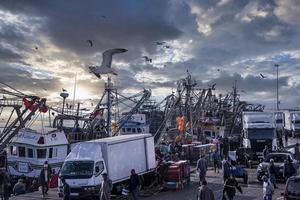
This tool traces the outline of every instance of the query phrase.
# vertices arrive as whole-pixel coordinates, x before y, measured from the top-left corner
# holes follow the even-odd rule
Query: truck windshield
[[[88,178],[92,177],[93,173],[94,163],[94,161],[68,161],[63,164],[60,175],[63,177],[68,178]]]
[[[273,139],[274,137],[274,129],[248,129],[248,138],[251,139]]]

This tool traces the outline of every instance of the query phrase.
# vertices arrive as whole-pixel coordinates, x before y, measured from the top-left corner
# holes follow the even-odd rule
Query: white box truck
[[[300,134],[300,111],[284,111],[284,131],[290,135],[294,137],[299,136]]]
[[[112,182],[115,186],[129,179],[130,175],[131,169],[135,169],[136,173],[140,175],[152,173],[156,166],[155,158],[154,141],[151,134],[136,134],[134,135],[124,135],[89,141],[78,143],[70,152],[65,160],[60,173],[60,178],[64,178],[69,185],[70,185],[71,197],[76,197],[95,196],[99,194],[99,190],[102,179],[101,173],[107,173]],[[59,182],[59,193],[62,193],[62,187],[60,179]]]
[[[257,160],[262,157],[262,153],[265,145],[268,145],[272,150],[276,150],[277,148],[276,127],[275,122],[274,113],[270,112],[244,112],[242,117],[243,121],[243,147],[251,150],[250,158],[246,158],[252,160]]]

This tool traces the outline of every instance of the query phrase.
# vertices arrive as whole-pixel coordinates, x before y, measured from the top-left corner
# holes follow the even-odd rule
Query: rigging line
[[[26,95],[18,90],[7,84],[1,81],[0,82],[0,83],[4,85],[17,92],[20,94],[24,95],[25,97]]]
[[[42,113],[40,114],[41,118],[41,133],[44,134],[44,113]]]
[[[29,129],[31,127],[38,117],[39,117],[40,113],[38,113],[29,123],[27,126]]]

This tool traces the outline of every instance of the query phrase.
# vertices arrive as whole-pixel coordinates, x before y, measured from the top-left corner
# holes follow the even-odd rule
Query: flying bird
[[[164,46],[165,48],[170,49],[170,47],[171,46],[168,45]]]
[[[38,46],[35,46],[34,49],[37,50],[38,50]]]
[[[90,73],[93,73],[97,76],[95,77],[101,78],[101,74],[112,74],[117,75],[117,74],[114,69],[111,68],[112,60],[114,54],[116,54],[123,53],[129,51],[126,49],[121,48],[118,48],[114,49],[110,49],[103,52],[102,57],[103,57],[102,62],[100,66],[91,66],[89,67],[90,71]]]
[[[260,73],[260,75],[263,79],[267,77],[265,76],[264,75]]]
[[[142,58],[144,58],[146,62],[148,62],[152,63],[152,59],[147,56],[142,56]]]
[[[93,43],[92,40],[86,40],[87,44],[88,42],[90,46],[93,47]]]
[[[158,45],[162,45],[166,43],[167,42],[162,42],[164,41],[160,42],[159,41],[155,43]]]
[[[67,92],[67,90],[63,88],[62,89],[63,92]]]
[[[215,90],[216,83],[214,83],[211,87],[212,90]]]
[[[217,71],[220,71],[220,69],[217,69]]]

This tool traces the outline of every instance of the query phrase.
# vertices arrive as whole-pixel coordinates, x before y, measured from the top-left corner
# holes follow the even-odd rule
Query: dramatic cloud
[[[120,47],[128,49],[126,53],[114,56],[113,66],[118,70],[119,75],[113,78],[114,85],[124,93],[130,95],[145,88],[151,88],[154,97],[160,99],[171,93],[172,89],[176,89],[176,81],[186,76],[187,69],[201,86],[205,87],[210,84],[217,83],[217,93],[228,93],[232,88],[232,84],[236,79],[243,100],[265,104],[270,108],[275,107],[276,71],[274,64],[279,64],[279,78],[281,107],[294,107],[299,106],[300,54],[300,15],[300,3],[296,0],[273,0],[269,1],[249,0],[236,1],[232,0],[147,0],[143,1],[137,0],[129,1],[113,0],[109,1],[95,0],[84,2],[80,0],[69,1],[55,0],[49,1],[43,0],[39,1],[29,0],[25,1],[12,0],[0,2],[0,71],[0,80],[12,85],[21,90],[47,97],[53,101],[60,100],[59,93],[62,88],[67,88],[72,98],[76,76],[77,84],[76,98],[81,99],[92,99],[99,98],[104,87],[105,78],[100,80],[88,72],[88,66],[101,64],[102,54],[105,49]],[[152,63],[146,61],[141,56],[147,56],[152,59]],[[92,40],[92,47],[85,41]],[[263,80],[259,74],[263,74],[267,77]],[[156,42],[167,42],[157,46]]]

